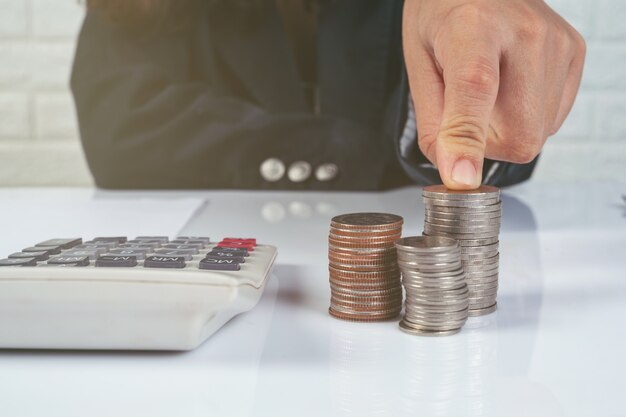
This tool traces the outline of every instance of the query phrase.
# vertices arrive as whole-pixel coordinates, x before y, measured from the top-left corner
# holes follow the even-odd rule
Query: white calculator
[[[258,301],[269,277],[277,254],[276,247],[257,243],[254,238],[224,238],[215,243],[206,237],[181,236],[171,240],[163,236],[140,236],[132,239],[122,236],[93,238],[87,242],[80,238],[49,239],[0,259],[0,348],[52,349],[157,350],[191,350],[198,346],[235,315],[251,309]]]

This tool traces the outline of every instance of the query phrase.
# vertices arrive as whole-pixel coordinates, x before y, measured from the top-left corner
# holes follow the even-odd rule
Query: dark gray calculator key
[[[165,256],[170,256],[181,257],[185,258],[186,261],[190,261],[192,260],[195,253],[193,253],[188,250],[184,250],[166,249],[160,248],[162,249],[157,249],[155,252],[156,255]]]
[[[193,245],[197,245],[199,248],[203,248],[206,244],[201,240],[195,240],[189,239],[191,240],[181,239],[177,239],[169,242],[171,244],[180,244]]]
[[[131,249],[121,248],[117,248],[109,251],[106,255],[129,256],[135,256],[138,260],[142,260],[146,258],[146,254],[152,251],[147,249]]]
[[[97,248],[95,249],[73,249],[63,252],[62,256],[87,256],[91,260],[95,260],[99,256],[105,253],[108,250],[105,248]]]
[[[81,245],[76,245],[73,249],[79,248],[94,247],[107,248],[109,249],[117,246],[118,244],[117,242],[109,241],[87,241],[89,242],[85,242]]]
[[[221,256],[214,253],[210,253],[206,255],[205,259],[215,259],[217,260],[230,259],[238,263],[245,263],[245,260],[243,256],[232,256],[232,254],[229,254],[225,256]]]
[[[37,261],[41,261],[46,260],[50,257],[47,251],[41,251],[39,252],[17,252],[10,255],[9,254],[9,258],[18,259],[30,258],[34,258]]]
[[[68,249],[73,247],[82,243],[82,238],[58,239],[52,239],[41,242],[34,246],[59,246],[63,249]]]
[[[191,244],[174,244],[170,243],[162,246],[162,248],[170,249],[185,250],[195,250],[194,254],[197,254],[200,248],[201,250],[202,246]]]
[[[199,269],[208,270],[224,270],[237,271],[240,269],[240,265],[232,259],[220,259],[222,260],[214,259],[210,259],[204,258],[199,263]]]
[[[87,243],[83,243],[83,244],[73,247],[72,250],[88,250],[105,249],[109,249],[115,246],[108,244]]]
[[[243,248],[234,248],[217,246],[213,248],[213,251],[228,252],[237,253],[245,257],[249,256],[249,253],[247,249]]]
[[[120,243],[124,243],[128,240],[126,236],[117,236],[113,237],[97,237],[91,240],[94,242],[109,242]]]
[[[7,259],[0,259],[0,267],[5,266],[36,266],[37,262],[35,258],[9,258]]]
[[[195,240],[202,241],[205,245],[211,243],[211,241],[209,237],[205,237],[187,236],[179,236],[175,239],[178,240]]]
[[[137,266],[137,258],[134,256],[126,256],[106,255],[98,257],[95,263],[95,267],[133,267]]]
[[[60,255],[62,256],[57,256],[49,259],[47,262],[48,265],[73,266],[88,266],[90,262],[88,256],[70,256]]]
[[[50,255],[55,255],[60,253],[62,249],[60,246],[41,246],[39,247],[29,247],[22,249],[22,252],[38,252],[45,251]]]
[[[157,245],[150,243],[145,244],[137,243],[127,243],[123,244],[119,244],[119,245],[115,247],[119,249],[123,248],[126,249],[149,250],[153,250]]]
[[[186,267],[185,258],[181,256],[177,257],[167,256],[150,256],[145,259],[144,263],[144,267],[149,268],[178,268],[180,269]]]
[[[130,240],[125,243],[127,244],[135,244],[146,245],[150,245],[153,247],[159,247],[165,242],[163,242],[159,240]]]
[[[217,250],[213,249],[205,255],[207,256],[211,256],[224,257],[229,258],[227,257],[240,258],[244,259],[244,255],[240,252],[229,252]]]
[[[139,236],[134,238],[135,241],[141,240],[148,241],[157,241],[165,243],[169,241],[169,237],[167,236]]]

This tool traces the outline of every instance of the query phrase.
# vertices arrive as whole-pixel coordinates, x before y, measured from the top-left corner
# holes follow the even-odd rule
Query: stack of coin
[[[501,220],[501,205],[499,188],[482,184],[478,189],[467,191],[448,190],[444,185],[426,186],[423,191],[425,214],[424,235],[450,237],[458,240],[461,247],[461,257],[470,293],[469,316],[477,316],[490,313],[496,310],[497,304],[499,253],[499,235]]]
[[[466,321],[468,316],[469,294],[461,261],[461,248],[454,238],[419,236],[402,238],[396,242],[396,246],[399,266],[402,273],[402,283],[406,293],[405,314],[400,324],[400,328],[407,333],[432,336],[443,336],[457,333]]]
[[[329,264],[331,295],[329,313],[336,318],[355,321],[374,321],[390,319],[398,316],[402,306],[402,288],[394,243],[401,235],[403,220],[400,216],[382,213],[355,213],[336,216],[331,221],[329,240]]]

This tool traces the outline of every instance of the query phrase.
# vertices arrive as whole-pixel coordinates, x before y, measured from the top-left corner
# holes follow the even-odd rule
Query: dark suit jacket
[[[393,187],[415,181],[422,183],[440,182],[436,170],[422,168],[424,159],[417,147],[407,155],[399,156],[397,144],[406,120],[408,91],[402,56],[401,35],[402,0],[344,0],[322,3],[319,24],[318,69],[321,115],[315,116],[307,109],[296,66],[277,10],[251,14],[243,11],[214,9],[192,17],[182,30],[162,29],[150,34],[121,27],[94,11],[88,12],[79,38],[71,81],[84,149],[97,185],[107,188],[215,188],[371,190]],[[308,161],[313,167],[331,161],[339,167],[339,175],[334,181],[320,182],[313,177],[301,183],[293,183],[286,177],[274,183],[264,180],[259,171],[260,163],[274,156],[288,165],[296,160]],[[533,164],[526,167],[503,164],[493,182],[503,185],[528,178]]]

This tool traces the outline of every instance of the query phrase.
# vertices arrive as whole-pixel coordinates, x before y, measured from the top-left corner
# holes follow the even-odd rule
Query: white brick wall
[[[80,150],[74,109],[68,87],[69,74],[76,38],[83,17],[83,9],[77,0],[0,0],[0,185],[47,184],[90,184],[92,180]],[[534,179],[550,181],[555,180],[592,178],[601,179],[626,179],[626,0],[548,0],[550,4],[584,35],[588,44],[588,57],[581,91],[571,115],[559,133],[547,143]]]

